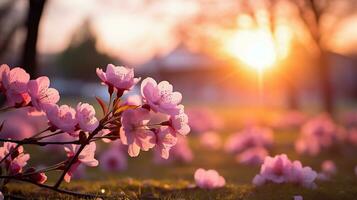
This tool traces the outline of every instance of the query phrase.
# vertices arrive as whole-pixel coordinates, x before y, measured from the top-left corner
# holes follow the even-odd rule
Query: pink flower
[[[7,139],[9,138],[19,140],[27,138],[31,136],[35,133],[35,130],[32,124],[25,118],[18,114],[16,115],[12,115],[8,116],[4,122],[4,123],[3,127],[1,131],[0,138]]]
[[[171,148],[175,145],[176,145],[178,138],[177,140],[176,134],[172,132],[170,128],[165,127],[161,127],[157,130],[156,134],[157,142],[156,140],[156,145],[160,153],[162,158],[167,159],[169,158],[169,152]]]
[[[161,155],[161,151],[158,151],[157,148],[155,152],[154,150],[154,162],[157,164],[168,164],[173,162],[174,161],[178,162],[187,163],[191,162],[193,159],[193,154],[191,149],[190,148],[186,137],[179,135],[177,135],[177,142],[170,150],[170,157],[167,159],[163,159]]]
[[[59,107],[59,106],[55,104],[53,105],[47,105],[46,108],[46,112],[49,120],[52,125],[61,130],[70,134],[74,134],[75,129],[78,122],[75,116],[76,116],[76,111],[71,107],[67,105],[63,105]]]
[[[268,152],[265,148],[261,147],[253,147],[255,148],[250,148],[236,156],[236,159],[239,163],[249,165],[257,165],[262,164],[266,156],[268,156]]]
[[[95,109],[90,104],[86,103],[80,103],[77,105],[76,114],[77,115],[75,115],[78,122],[80,128],[84,131],[92,132],[93,131],[98,127],[99,123],[99,122],[95,116]]]
[[[42,184],[46,182],[47,181],[47,177],[45,173],[34,173],[37,171],[33,168],[30,168],[25,171],[25,174],[32,174],[29,177],[30,180],[34,182]]]
[[[182,98],[182,97],[181,93],[177,92],[173,92],[173,87],[169,82],[165,81],[161,81],[158,85],[155,80],[151,78],[147,78],[142,82],[141,87],[141,93],[144,99],[144,102],[146,102],[154,112],[159,112],[164,113],[170,115],[176,115],[180,114],[180,107],[177,105],[181,102]]]
[[[98,76],[103,82],[104,83],[110,87],[115,87],[118,91],[122,91],[131,89],[140,79],[138,78],[134,78],[134,71],[133,69],[122,66],[115,66],[112,64],[108,64],[105,72],[104,73],[102,69],[96,68],[96,72]]]
[[[317,173],[309,167],[303,167],[300,161],[294,161],[292,164],[291,171],[290,173],[288,182],[294,183],[304,187],[313,189],[316,188],[316,184],[314,182],[317,177]]]
[[[0,147],[0,160],[4,158],[9,152],[14,152],[9,156],[6,158],[7,162],[6,163],[10,172],[10,174],[16,174],[22,172],[22,168],[27,165],[27,161],[30,159],[30,155],[29,154],[25,154],[24,151],[23,146],[19,146],[15,152],[14,150],[17,144],[9,142],[4,142],[3,147]]]
[[[291,162],[285,154],[284,154],[273,157],[269,156],[265,158],[264,162],[261,167],[260,174],[267,180],[276,183],[281,183],[286,182],[287,178],[288,177],[291,170],[292,164]]]
[[[14,68],[9,71],[8,70],[6,66],[1,70],[0,70],[2,74],[2,87],[6,94],[7,100],[7,104],[10,106],[22,105],[26,105],[30,102],[31,98],[27,92],[27,85],[29,81],[30,77],[28,73],[27,73],[22,69],[18,67]]]
[[[227,142],[225,145],[226,152],[227,151],[232,153],[236,153],[252,147],[264,147],[266,148],[271,146],[273,142],[273,133],[271,129],[262,127],[256,127],[252,126],[254,127],[249,127],[229,137]]]
[[[300,195],[296,195],[292,198],[295,198],[292,200],[303,200],[303,197]]]
[[[209,131],[204,133],[199,137],[200,143],[203,147],[214,150],[218,150],[221,146],[222,141],[221,140],[220,135],[219,137],[218,133],[211,131]]]
[[[203,189],[211,189],[220,188],[224,186],[226,182],[225,181],[224,177],[220,176],[216,170],[211,170],[213,169],[207,170],[205,170],[201,168],[200,168],[195,171],[194,178],[197,186]]]
[[[322,181],[326,181],[330,180],[332,175],[336,174],[337,170],[335,163],[331,160],[325,160],[321,165],[322,172],[318,173],[317,179]]]
[[[332,160],[325,160],[322,164],[321,166],[322,172],[329,175],[333,175],[336,174],[337,170],[337,168],[335,164]]]
[[[315,188],[316,186],[314,182],[317,176],[317,173],[309,167],[303,167],[300,161],[291,162],[285,154],[281,154],[274,157],[266,157],[262,165],[260,170],[260,174],[256,175],[253,180],[253,185],[260,186],[268,182],[277,183],[291,183],[308,188]]]
[[[142,104],[142,97],[139,95],[134,94],[136,95],[131,95],[127,97],[126,102],[127,105],[131,105],[138,106]]]
[[[302,154],[306,153],[313,156],[317,155],[321,150],[321,148],[317,139],[314,138],[308,139],[299,138],[295,143],[295,149],[297,153]]]
[[[39,173],[35,174],[34,176],[32,176],[34,180],[38,183],[42,184],[46,182],[47,181],[47,177],[45,173]]]
[[[99,160],[100,160],[100,168],[105,171],[123,171],[127,169],[127,157],[117,145],[114,145],[111,147],[106,151],[102,153]]]
[[[78,157],[77,161],[73,164],[71,168],[67,173],[64,179],[66,182],[70,182],[71,178],[73,174],[79,166],[79,165],[83,164],[87,166],[93,167],[98,165],[98,161],[94,158],[96,147],[96,146],[95,142],[92,142],[88,145],[86,145]],[[69,160],[75,155],[78,150],[80,146],[81,145],[76,145],[72,144],[65,147],[64,148],[67,154],[67,156],[69,159]]]
[[[221,118],[215,113],[213,111],[206,107],[194,107],[196,108],[191,108],[186,112],[188,116],[189,120],[189,125],[191,129],[194,133],[202,133],[208,131],[218,130],[222,128],[223,126],[223,122]]]
[[[128,145],[128,152],[130,156],[134,157],[138,156],[140,150],[147,151],[155,146],[155,135],[147,126],[148,120],[149,122],[150,115],[148,110],[143,108],[139,108],[137,109],[130,109],[123,112],[121,121],[122,127],[120,131],[120,138],[123,144]]]
[[[182,110],[180,114],[171,116],[169,120],[170,122],[170,127],[176,132],[182,135],[186,135],[190,132],[190,128],[188,124],[188,117],[183,111],[183,107],[182,105],[178,106],[182,108],[181,110]]]
[[[60,97],[58,92],[57,90],[53,88],[49,88],[50,82],[48,77],[44,76],[43,76],[41,77],[40,77],[35,80],[30,80],[28,84],[28,92],[31,98],[31,102],[34,107],[38,110],[43,110],[43,105],[48,104],[55,104],[59,101]]]
[[[353,128],[349,130],[348,129],[347,136],[347,141],[353,145],[357,145],[357,128]]]
[[[339,141],[341,141],[344,137],[342,129],[337,126],[328,115],[321,115],[312,119],[305,124],[302,128],[300,136],[295,145],[296,150],[300,153],[307,153],[311,155],[315,155],[319,153],[321,149],[330,147]]]

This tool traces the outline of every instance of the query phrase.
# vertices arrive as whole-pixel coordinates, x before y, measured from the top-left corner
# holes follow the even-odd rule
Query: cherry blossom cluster
[[[216,131],[222,129],[222,128],[224,124],[222,119],[215,113],[211,110],[209,108],[200,106],[200,107],[191,108],[187,110],[187,116],[188,114],[190,120],[189,123],[193,133],[200,134],[209,131]]]
[[[251,126],[253,127],[248,127],[244,129],[240,132],[236,133],[228,138],[228,140],[225,146],[226,151],[236,154],[236,159],[239,163],[251,165],[258,165],[262,163],[264,159],[268,154],[267,148],[271,147],[273,143],[273,133],[271,129],[263,127]]]
[[[295,144],[295,148],[297,152],[301,154],[304,153],[311,155],[316,155],[320,153],[322,149],[326,149],[344,140],[344,131],[337,125],[333,121],[328,115],[323,114],[311,119],[302,126],[300,136]]]
[[[179,136],[176,144],[170,151],[170,157],[167,159],[166,159],[161,156],[161,152],[158,149],[154,151],[154,158],[153,160],[155,164],[162,164],[181,163],[190,163],[193,159],[193,153],[188,143],[188,142],[187,138],[183,136]]]
[[[224,178],[215,170],[209,169],[211,170],[205,170],[201,168],[200,168],[196,170],[194,174],[194,178],[197,186],[200,188],[207,189],[211,189],[220,188],[224,186],[225,186],[226,182]]]
[[[31,116],[35,111],[46,118],[47,128],[41,131],[29,133],[19,138],[11,134],[7,134],[8,138],[0,139],[4,143],[0,150],[0,162],[6,170],[2,170],[2,183],[6,183],[13,179],[33,183],[60,192],[64,192],[58,188],[63,180],[69,182],[77,170],[84,166],[94,167],[99,165],[99,161],[95,157],[96,141],[102,140],[108,142],[119,140],[120,148],[114,144],[110,150],[101,156],[99,160],[105,163],[100,168],[107,170],[118,170],[126,168],[126,162],[119,149],[126,145],[128,154],[133,157],[138,156],[140,152],[154,148],[164,160],[169,158],[170,149],[174,147],[178,141],[178,135],[185,136],[191,131],[188,122],[188,118],[181,103],[182,95],[178,92],[173,91],[173,87],[168,81],[156,82],[152,77],[142,80],[140,102],[137,97],[123,100],[123,95],[137,85],[141,78],[134,78],[134,69],[110,64],[104,70],[97,68],[97,75],[108,90],[109,100],[105,101],[98,97],[96,98],[103,112],[103,117],[98,119],[94,108],[91,104],[79,102],[75,108],[68,105],[59,105],[60,96],[58,91],[50,86],[50,78],[43,76],[31,81],[29,74],[21,68],[17,67],[12,69],[6,65],[0,65],[0,91],[6,98],[6,106],[1,111],[14,111],[26,108],[27,115]],[[24,151],[24,145],[36,145],[40,146],[57,145],[62,146],[67,156],[66,160],[43,169],[37,169],[26,166],[30,155]],[[47,178],[45,171],[60,171],[61,175],[54,186],[43,185]],[[6,119],[2,123],[0,129],[8,126],[14,122]],[[162,122],[153,120],[154,115],[161,115]],[[68,138],[64,141],[58,138],[64,135]],[[122,164],[114,163],[117,161]]]
[[[259,186],[263,185],[267,183],[276,183],[274,184],[290,183],[295,184],[303,187],[310,188],[314,188],[317,186],[314,182],[317,177],[317,173],[309,167],[303,167],[300,161],[291,161],[285,154],[281,154],[274,157],[269,157],[271,156],[266,157],[260,169],[260,173],[254,177],[253,182],[254,185]]]

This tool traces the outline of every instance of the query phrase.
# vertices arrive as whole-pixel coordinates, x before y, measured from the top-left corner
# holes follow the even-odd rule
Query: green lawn
[[[102,172],[97,168],[89,170],[88,180],[74,181],[69,184],[63,184],[63,188],[85,193],[100,194],[103,188],[105,199],[245,199],[292,200],[294,195],[301,195],[306,199],[336,200],[349,199],[357,199],[357,178],[354,174],[353,168],[357,164],[356,149],[348,146],[342,145],[323,153],[317,157],[301,156],[296,154],[293,147],[293,142],[298,134],[298,130],[276,131],[274,147],[270,151],[271,155],[286,153],[291,160],[300,159],[304,165],[310,166],[318,171],[323,160],[328,159],[334,160],[338,168],[338,174],[329,182],[317,182],[318,188],[314,190],[300,188],[293,185],[268,185],[257,188],[251,184],[251,180],[259,171],[259,167],[244,166],[236,163],[233,156],[221,151],[212,151],[204,149],[199,145],[195,136],[190,135],[190,144],[194,152],[195,159],[189,164],[177,164],[161,166],[153,164],[151,152],[141,152],[138,158],[129,158],[128,171],[110,174]],[[227,184],[224,188],[213,190],[203,190],[195,187],[193,177],[195,170],[200,167],[215,169],[226,178]],[[8,188],[11,194],[18,197],[25,197],[25,199],[73,199],[73,197],[65,195],[59,195],[27,184],[13,183]],[[223,138],[241,126],[239,122],[242,116],[237,118],[234,111],[218,110],[227,120],[226,128],[221,132]],[[34,149],[28,149],[33,152],[32,161],[37,162],[45,157],[47,162],[53,162],[55,156],[49,157]],[[50,174],[49,184],[55,182],[54,174]]]

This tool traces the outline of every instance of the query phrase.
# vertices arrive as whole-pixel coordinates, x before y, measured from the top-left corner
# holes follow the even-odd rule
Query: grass
[[[327,182],[317,182],[318,188],[314,190],[302,188],[287,184],[277,185],[272,184],[257,188],[251,184],[251,180],[259,171],[259,167],[244,166],[236,163],[233,156],[220,151],[212,151],[204,149],[199,145],[198,140],[194,135],[190,135],[190,144],[194,152],[195,157],[192,163],[188,164],[156,165],[152,163],[152,156],[150,152],[141,152],[138,158],[129,158],[128,170],[120,173],[108,173],[102,172],[98,169],[89,169],[88,180],[74,181],[69,184],[63,184],[63,188],[80,192],[104,195],[105,199],[221,199],[240,199],[259,200],[263,199],[276,200],[292,200],[294,195],[302,195],[305,199],[338,200],[357,199],[357,177],[352,173],[357,162],[356,156],[357,150],[349,146],[341,145],[321,154],[317,157],[302,156],[295,153],[293,143],[298,135],[298,130],[275,131],[275,145],[270,151],[271,155],[285,153],[293,160],[297,159],[302,161],[303,165],[307,165],[318,171],[323,160],[330,159],[336,162],[339,171],[337,175]],[[196,188],[193,179],[193,173],[198,167],[215,169],[226,178],[227,184],[224,188],[213,190],[205,190]],[[10,194],[17,197],[25,197],[25,199],[76,199],[70,196],[58,194],[44,190],[28,184],[13,182],[7,188]],[[242,117],[236,119],[234,111],[219,110],[229,120],[221,134],[223,138],[240,127]],[[50,163],[54,163],[56,156],[50,156],[35,149],[25,148],[32,152],[32,164],[45,160]],[[49,174],[49,184],[54,182],[55,174]],[[55,152],[64,156],[62,150]],[[105,147],[100,146],[102,151]]]

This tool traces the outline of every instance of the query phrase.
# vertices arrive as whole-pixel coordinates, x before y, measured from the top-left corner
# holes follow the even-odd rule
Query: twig
[[[37,145],[41,146],[50,145],[55,145],[72,144],[80,144],[80,141],[78,140],[69,141],[57,142],[50,142],[52,141],[46,142],[42,142],[34,140],[18,140],[4,139],[0,139],[0,142],[8,142],[15,143],[19,145]],[[3,159],[7,157],[6,155]],[[0,162],[1,164],[1,160]]]
[[[81,145],[76,153],[68,163],[62,173],[60,177],[56,183],[53,187],[56,188],[58,188],[62,182],[66,174],[70,169],[71,167],[75,162],[82,151],[85,147],[98,132],[103,129],[103,125],[101,124],[99,124],[99,125],[88,137],[86,141],[86,143],[81,144]]]
[[[12,149],[11,150],[8,154],[7,154],[0,160],[0,164],[5,160],[13,153],[19,148],[20,144],[18,144]]]
[[[93,198],[100,197],[100,195],[89,194],[85,194],[72,191],[65,190],[57,188],[53,186],[37,183],[30,180],[24,179],[18,178],[20,177],[16,177],[12,176],[14,177],[4,177],[5,178],[12,179],[16,180],[33,184],[39,187],[44,188],[61,193],[70,195],[80,197],[89,198]],[[2,177],[3,176],[0,176],[1,179]]]

